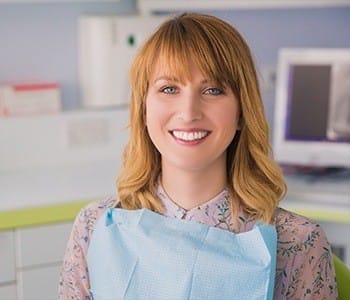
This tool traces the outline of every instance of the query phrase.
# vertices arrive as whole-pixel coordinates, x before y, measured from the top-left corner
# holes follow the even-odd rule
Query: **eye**
[[[204,93],[204,94],[209,95],[217,96],[218,95],[224,94],[224,91],[222,89],[216,88],[209,88],[205,90]]]
[[[176,94],[178,91],[176,87],[171,86],[167,86],[162,88],[161,89],[160,91],[166,94]]]

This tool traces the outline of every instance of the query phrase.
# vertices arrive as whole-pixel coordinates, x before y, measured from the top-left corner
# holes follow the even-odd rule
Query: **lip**
[[[194,132],[201,131],[210,133],[211,131],[206,129],[200,128],[175,128],[168,131],[170,132],[177,131],[190,132]]]
[[[168,131],[172,138],[178,143],[182,145],[189,146],[194,146],[202,143],[211,133],[211,131],[201,128],[177,128]],[[177,137],[173,134],[174,131],[187,132],[185,133],[198,132],[206,132],[206,135],[202,138],[195,140],[188,141],[186,140],[181,139]]]

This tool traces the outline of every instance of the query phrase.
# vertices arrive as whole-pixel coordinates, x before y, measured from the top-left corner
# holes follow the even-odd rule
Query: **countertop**
[[[23,170],[19,172],[0,174],[0,230],[5,230],[19,227],[72,220],[81,208],[88,203],[95,200],[104,198],[115,194],[115,180],[119,167],[118,161],[106,160],[108,161],[97,161],[87,164],[81,164],[52,168]]]
[[[116,194],[115,180],[119,169],[119,160],[103,160],[91,163],[71,165],[52,168],[23,170],[19,172],[0,174],[0,230],[7,230],[21,227],[38,225],[56,222],[71,221],[83,206],[92,201]],[[280,206],[317,220],[344,223],[350,223],[350,177],[325,179],[315,179],[311,177],[291,175],[287,177],[288,193],[282,201]]]

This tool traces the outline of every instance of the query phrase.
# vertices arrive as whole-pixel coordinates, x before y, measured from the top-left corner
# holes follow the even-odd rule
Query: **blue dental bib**
[[[258,224],[250,231],[237,234],[228,231],[189,221],[166,217],[146,209],[130,210],[111,208],[104,213],[97,222],[90,244],[87,258],[91,291],[91,298],[97,300],[164,300],[245,299],[254,300],[273,299],[274,281],[275,276],[277,236],[275,227],[270,225]]]

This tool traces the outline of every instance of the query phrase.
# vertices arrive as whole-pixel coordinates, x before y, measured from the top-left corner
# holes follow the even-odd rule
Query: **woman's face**
[[[160,66],[156,66],[150,81],[149,88],[146,98],[146,123],[149,136],[161,155],[162,161],[162,168],[179,168],[184,170],[205,172],[211,168],[226,168],[226,150],[233,138],[238,127],[239,113],[239,106],[237,98],[229,87],[220,87],[203,75],[193,61],[190,61],[191,79],[181,83],[180,79],[172,76],[169,72],[165,73]]]

